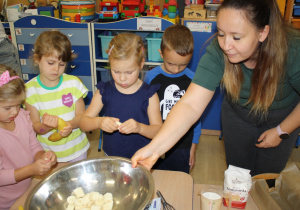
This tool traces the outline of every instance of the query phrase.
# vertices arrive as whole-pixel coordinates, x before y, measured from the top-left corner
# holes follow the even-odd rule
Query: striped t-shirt
[[[57,116],[67,121],[71,120],[75,117],[76,101],[82,97],[86,97],[88,90],[79,79],[75,76],[63,74],[58,85],[54,87],[45,87],[40,80],[39,75],[26,83],[26,102],[36,108],[39,112],[41,118],[47,112],[48,114]],[[53,130],[43,135],[38,134],[37,138],[45,150],[51,150],[56,153],[58,162],[65,162],[70,161],[78,157],[87,151],[90,145],[87,138],[86,134],[78,128],[73,130],[72,133],[67,137],[55,142],[49,141],[48,137],[57,130]]]

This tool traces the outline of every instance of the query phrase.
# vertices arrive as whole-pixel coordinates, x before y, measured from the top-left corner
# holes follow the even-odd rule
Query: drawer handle
[[[74,53],[74,50],[70,51],[73,53]]]
[[[36,35],[34,33],[30,33],[31,38],[32,37]]]
[[[36,51],[33,49],[35,48],[30,49],[32,50],[32,52]]]
[[[74,65],[69,66],[73,69],[77,66],[75,65]]]
[[[68,37],[72,37],[74,35],[72,34],[68,34]]]

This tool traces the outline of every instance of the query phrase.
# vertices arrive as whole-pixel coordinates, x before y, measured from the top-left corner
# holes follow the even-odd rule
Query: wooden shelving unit
[[[293,9],[295,2],[295,0],[287,0],[286,5],[286,7],[284,16],[285,22],[286,20],[289,24],[290,22],[292,26],[300,30],[300,17],[294,17],[293,14]]]

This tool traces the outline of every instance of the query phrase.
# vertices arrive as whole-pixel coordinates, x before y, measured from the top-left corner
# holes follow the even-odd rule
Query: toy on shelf
[[[160,7],[155,5],[154,4],[154,0],[149,0],[149,7],[147,12],[147,16],[162,17],[162,12],[160,11]]]
[[[29,3],[28,8],[29,9],[36,9],[35,2],[35,0],[28,0]]]
[[[61,18],[65,20],[69,20],[72,22],[85,22],[95,19],[95,1],[93,0],[91,1],[62,1],[60,2],[61,8]],[[78,21],[78,15],[80,15],[80,21]],[[76,17],[77,17],[77,21],[76,21]]]
[[[122,4],[121,17],[123,19],[127,19],[136,17],[140,17],[145,11],[147,7],[145,0],[122,0],[121,3]]]
[[[174,24],[178,24],[180,19],[178,13],[178,5],[176,1],[177,0],[165,0],[165,3],[163,5],[163,10],[162,15],[163,13],[163,18],[168,20],[174,23]]]
[[[39,15],[43,15],[48,16],[59,18],[59,11],[58,4],[58,0],[38,0],[32,1],[34,0],[29,0],[31,10],[32,9],[37,8],[37,11]]]
[[[101,0],[99,4],[100,9],[99,13],[99,17],[100,21],[103,20],[118,20],[120,15],[119,14],[120,9],[119,0]]]

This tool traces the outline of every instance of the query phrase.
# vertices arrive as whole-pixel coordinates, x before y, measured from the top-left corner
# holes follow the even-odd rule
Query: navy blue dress
[[[139,90],[132,94],[124,94],[119,92],[115,86],[114,81],[102,82],[101,80],[96,86],[102,96],[103,110],[105,116],[120,118],[120,122],[124,122],[131,118],[139,122],[144,124],[149,125],[149,120],[147,110],[149,104],[149,100],[159,89],[160,85],[150,85],[143,83]],[[119,156],[129,158],[131,158],[137,150],[143,147],[149,143],[151,140],[139,134],[122,134],[116,131],[112,133],[103,132],[103,149],[106,154],[110,156]]]

